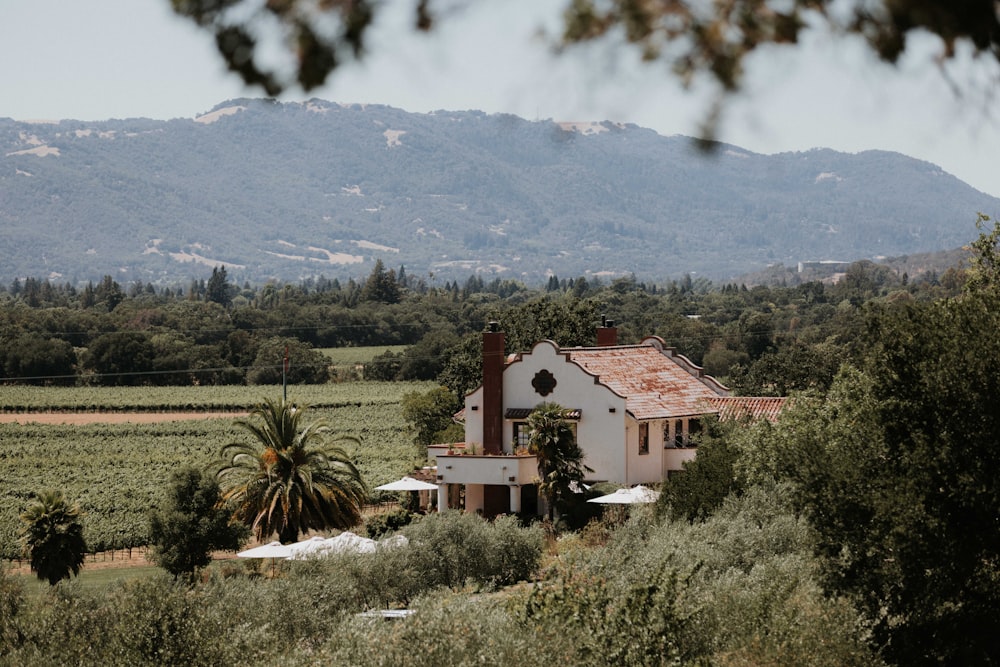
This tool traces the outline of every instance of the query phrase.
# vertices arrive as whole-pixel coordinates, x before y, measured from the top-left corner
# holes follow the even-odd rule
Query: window
[[[675,445],[673,440],[672,427],[673,422],[669,420],[665,420],[663,423],[662,434],[662,442],[664,448],[673,448]]]
[[[702,430],[702,424],[700,420],[696,419],[691,419],[688,424],[688,431],[687,446],[696,446]]]
[[[683,420],[678,420],[673,422],[674,432],[674,447],[680,448],[684,446],[683,424]]]
[[[521,447],[527,448],[530,434],[530,429],[525,421],[516,421],[512,423],[513,431],[513,446],[515,450]]]
[[[526,421],[512,421],[512,447],[514,452],[520,447],[528,448],[531,430]],[[567,422],[575,440],[577,436],[577,424],[574,420]]]
[[[641,422],[639,425],[638,438],[639,436],[639,454],[649,454],[649,422]]]

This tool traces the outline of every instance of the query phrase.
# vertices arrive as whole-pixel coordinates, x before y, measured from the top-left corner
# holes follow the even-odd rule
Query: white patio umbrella
[[[394,491],[412,491],[437,490],[437,485],[412,478],[408,476],[404,476],[399,480],[376,487],[375,490]]]
[[[588,502],[606,504],[627,504],[650,503],[654,502],[659,498],[660,493],[641,485],[635,487],[620,489],[612,493],[597,498],[589,499]]]
[[[237,553],[237,556],[241,558],[272,558],[272,577],[274,576],[275,566],[275,559],[284,559],[289,558],[292,554],[291,546],[282,544],[278,541],[273,541],[269,543]]]
[[[422,491],[432,491],[438,489],[437,485],[419,480],[408,476],[404,476],[399,480],[376,487],[375,490],[390,491],[407,491],[413,494]],[[414,505],[416,505],[416,499],[414,498]]]
[[[269,543],[237,553],[237,556],[243,558],[287,558],[293,554],[292,549],[290,545],[284,545],[277,541],[273,541]]]

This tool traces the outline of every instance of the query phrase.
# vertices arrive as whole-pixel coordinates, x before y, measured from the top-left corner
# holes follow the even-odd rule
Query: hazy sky
[[[529,119],[606,120],[636,123],[665,135],[695,135],[707,103],[704,96],[681,91],[663,65],[641,66],[629,52],[579,48],[554,60],[536,30],[541,26],[558,29],[559,9],[569,0],[479,0],[463,13],[443,21],[429,36],[412,33],[401,16],[390,16],[371,42],[372,58],[334,73],[330,84],[308,96],[339,102],[381,103],[416,112],[474,109],[515,114]],[[758,152],[769,153],[824,147],[850,152],[874,149],[892,150],[934,163],[984,192],[1000,197],[1000,106],[997,99],[998,67],[964,58],[945,75],[934,65],[934,40],[915,40],[916,52],[895,68],[876,63],[856,44],[818,35],[798,49],[777,49],[752,60],[747,91],[729,105],[718,139]],[[230,98],[262,95],[226,73],[210,36],[172,14],[168,0],[0,0],[0,116],[20,119],[191,118]],[[949,78],[967,92],[956,95]],[[970,213],[970,238],[975,233]],[[394,0],[395,7],[412,5]]]

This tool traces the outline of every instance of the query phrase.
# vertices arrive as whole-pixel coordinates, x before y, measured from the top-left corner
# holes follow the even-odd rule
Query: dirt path
[[[186,412],[163,413],[151,412],[96,412],[94,413],[6,413],[0,414],[0,423],[39,424],[55,424],[82,425],[100,423],[129,423],[146,424],[173,421],[178,421],[245,417],[250,413]]]

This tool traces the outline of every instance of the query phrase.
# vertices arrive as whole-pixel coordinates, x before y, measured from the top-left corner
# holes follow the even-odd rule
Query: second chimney
[[[603,315],[601,326],[597,328],[597,347],[615,346],[618,344],[617,339],[617,329],[614,320],[607,320]]]

